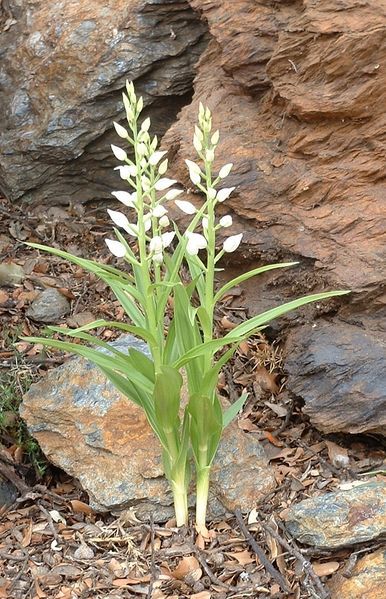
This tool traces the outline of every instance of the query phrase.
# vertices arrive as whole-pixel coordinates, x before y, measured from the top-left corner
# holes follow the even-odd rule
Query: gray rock
[[[285,516],[286,526],[289,532],[300,542],[320,548],[332,549],[364,542],[376,539],[386,533],[386,481],[375,481],[356,486],[349,490],[341,490],[305,500],[290,508]]]
[[[9,0],[8,4],[16,22],[0,35],[0,55],[2,60],[0,101],[3,113],[0,125],[0,188],[10,200],[22,199],[54,204],[72,201],[78,202],[109,197],[112,189],[118,189],[122,182],[112,168],[116,164],[108,145],[120,141],[113,131],[112,120],[121,121],[124,117],[121,95],[126,80],[133,80],[139,93],[143,95],[145,104],[152,119],[154,132],[162,136],[182,106],[189,100],[194,74],[194,66],[206,44],[206,26],[186,1],[164,0],[99,0],[95,2],[62,0],[59,4],[52,0],[41,3],[34,0]]]
[[[173,516],[172,499],[167,482],[163,476],[160,446],[149,426],[142,411],[117,391],[95,365],[83,359],[76,359],[48,373],[44,379],[30,388],[23,401],[20,414],[26,421],[30,432],[37,440],[48,459],[78,479],[89,495],[91,504],[95,509],[113,511],[132,508],[139,518],[147,518],[151,512],[157,522]],[[261,445],[251,436],[243,432],[234,424],[227,427],[213,468],[210,503],[210,515],[222,516],[228,511],[239,507],[243,510],[251,509],[263,496],[275,488],[275,480]],[[143,351],[148,351],[144,344],[129,335],[114,344],[122,350],[131,346]],[[191,504],[195,500],[191,494]]]
[[[61,294],[56,288],[48,288],[43,291],[32,303],[26,312],[26,315],[31,319],[38,322],[49,323],[55,323],[70,312],[70,304],[66,297]]]
[[[0,264],[0,286],[14,286],[19,284],[24,280],[25,274],[23,268],[19,265],[12,262]]]
[[[15,486],[10,482],[0,477],[0,507],[10,505],[14,503],[19,494]]]
[[[326,433],[337,432],[357,433],[370,432],[386,435],[386,331],[382,329],[381,322],[378,323],[378,330],[366,328],[366,319],[362,326],[341,322],[329,322],[318,320],[314,326],[306,326],[292,333],[286,347],[286,357],[285,365],[288,375],[287,387],[294,394],[304,400],[305,404],[303,410],[317,428]]]

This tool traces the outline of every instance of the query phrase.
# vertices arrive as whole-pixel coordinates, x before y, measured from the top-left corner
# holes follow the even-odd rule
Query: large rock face
[[[386,392],[379,368],[380,361],[385,366],[384,342],[379,340],[379,332],[386,320],[386,297],[384,291],[386,272],[386,205],[384,171],[385,156],[384,133],[385,129],[386,71],[383,67],[386,57],[386,5],[375,0],[354,3],[334,0],[273,3],[262,0],[242,0],[230,3],[223,0],[191,0],[207,21],[213,39],[200,60],[192,104],[183,108],[177,123],[166,134],[163,145],[173,147],[175,175],[188,184],[182,159],[192,156],[191,143],[192,127],[200,100],[214,111],[214,125],[221,131],[218,164],[234,161],[234,168],[226,184],[238,186],[223,210],[231,208],[235,216],[235,227],[228,234],[245,230],[242,258],[256,263],[291,258],[300,260],[300,269],[267,276],[248,285],[248,300],[254,313],[278,302],[310,292],[331,288],[351,288],[352,294],[341,303],[335,301],[303,309],[300,318],[287,320],[290,325],[310,322],[330,312],[331,334],[322,338],[318,352],[325,355],[331,379],[340,380],[339,371],[346,370],[348,380],[353,372],[352,352],[339,349],[343,343],[354,349],[357,338],[365,339],[369,362],[360,372],[365,377],[360,386],[337,383],[332,397],[333,386],[322,384],[329,394],[324,401],[336,401],[336,409],[342,411],[341,399],[354,412],[358,401],[368,402],[367,413],[373,411],[369,430],[380,429],[385,417]],[[288,348],[293,348],[299,340],[312,351],[314,334],[308,325],[289,337]],[[304,363],[291,363],[291,380],[303,375]],[[317,421],[323,430],[334,430],[335,417]],[[300,385],[295,392],[309,402],[315,394]],[[343,361],[336,368],[332,361],[338,353]],[[349,423],[340,430],[360,430]],[[374,392],[377,397],[378,414],[373,406]],[[318,387],[321,381],[316,374],[312,383]],[[319,408],[315,402],[311,418]]]
[[[96,509],[114,511],[132,507],[138,517],[145,518],[151,513],[156,521],[166,520],[173,515],[172,499],[168,484],[163,475],[160,446],[149,426],[142,411],[117,391],[96,366],[82,359],[77,359],[49,372],[40,382],[31,386],[23,401],[21,413],[31,433],[36,439],[49,460],[80,480],[83,487],[89,494],[91,505]],[[237,507],[247,511],[275,487],[275,480],[262,447],[257,440],[243,432],[233,423],[225,430],[211,474],[210,514],[215,517],[223,516],[227,510],[234,511]],[[144,344],[128,336],[114,343],[122,352],[131,345],[142,351],[147,351]]]
[[[123,119],[121,93],[126,79],[134,80],[145,101],[157,132],[162,134],[174,119],[181,105],[189,100],[195,64],[205,45],[205,27],[186,1],[161,0],[96,0],[92,2],[68,0],[41,2],[33,0],[9,0],[8,4],[8,29],[0,34],[1,80],[0,102],[3,110],[0,125],[0,188],[8,198],[52,203],[89,200],[108,196],[118,179],[111,169],[114,164],[109,147],[112,140],[112,121]]]

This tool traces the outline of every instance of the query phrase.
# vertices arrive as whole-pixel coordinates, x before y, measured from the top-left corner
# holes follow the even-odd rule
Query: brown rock
[[[91,506],[98,510],[119,510],[131,507],[139,518],[147,518],[150,512],[158,522],[168,518],[172,515],[172,500],[168,484],[163,475],[160,447],[141,410],[114,389],[97,367],[82,359],[77,359],[49,372],[39,383],[32,385],[23,402],[21,411],[30,431],[37,440],[49,460],[77,478],[90,496]],[[275,487],[274,478],[261,445],[251,436],[246,435],[234,424],[226,429],[213,469],[210,504],[211,516],[222,516],[227,511],[239,507],[243,510],[251,509],[259,499]],[[120,348],[134,346],[146,352],[146,346],[129,336],[117,343]]]
[[[373,481],[356,486],[349,490],[340,490],[317,497],[313,497],[302,501],[289,509],[285,516],[286,526],[290,533],[300,542],[321,548],[332,549],[339,547],[352,545],[382,537],[386,532],[386,480]]]
[[[331,595],[331,599],[380,599],[385,595],[386,577],[386,548],[383,548],[360,559],[353,569],[349,578],[345,577],[339,573],[335,575],[329,584]]]
[[[157,133],[161,135],[173,120],[180,107],[189,99],[194,71],[193,67],[206,43],[205,38],[206,27],[194,12],[187,1],[159,0],[109,0],[81,1],[64,0],[59,5],[53,0],[45,2],[10,0],[7,4],[14,24],[0,34],[0,53],[2,57],[2,70],[0,100],[4,115],[0,124],[0,187],[8,198],[57,203],[82,201],[110,196],[110,191],[122,183],[111,168],[116,165],[108,144],[118,141],[112,127],[112,120],[123,120],[124,113],[120,96],[126,80],[135,80],[138,92],[142,94]]]

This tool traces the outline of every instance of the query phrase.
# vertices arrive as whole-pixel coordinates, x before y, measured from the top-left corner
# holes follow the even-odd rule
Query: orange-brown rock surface
[[[331,593],[331,599],[379,599],[385,595],[386,577],[386,549],[384,548],[372,553],[364,556],[358,561],[349,577],[345,577],[339,573],[334,576],[329,586]]]
[[[193,101],[181,111],[178,121],[166,134],[163,145],[173,147],[175,174],[188,184],[182,159],[192,156],[191,136],[199,101],[210,106],[214,115],[214,125],[221,131],[218,164],[234,161],[234,168],[226,184],[238,187],[226,203],[236,217],[234,229],[225,234],[246,230],[242,258],[254,262],[268,262],[283,258],[294,258],[300,261],[299,269],[248,283],[248,300],[254,312],[296,295],[327,288],[345,288],[354,291],[341,307],[335,302],[309,308],[297,319],[286,319],[290,325],[313,321],[323,315],[332,330],[321,346],[312,343],[312,328],[300,328],[292,343],[289,334],[288,353],[301,338],[306,349],[318,350],[317,363],[324,358],[328,368],[321,384],[316,375],[312,383],[323,388],[324,406],[319,406],[304,375],[304,363],[292,361],[290,374],[296,388],[295,394],[303,399],[311,416],[327,407],[322,416],[313,420],[321,429],[331,431],[385,430],[386,412],[386,343],[384,335],[386,324],[386,183],[385,179],[386,137],[386,2],[375,0],[352,2],[344,0],[273,2],[262,0],[192,0],[192,4],[207,22],[213,39],[198,63]],[[358,373],[351,359],[358,339],[365,343],[360,355],[369,365]],[[346,380],[364,375],[360,385],[340,383],[334,366],[346,371]],[[362,426],[341,421],[348,404]],[[333,364],[337,355],[344,361],[340,364]]]

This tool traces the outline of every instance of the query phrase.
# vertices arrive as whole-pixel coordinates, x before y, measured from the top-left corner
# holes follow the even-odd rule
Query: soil
[[[265,447],[278,484],[277,489],[246,515],[235,513],[225,520],[208,523],[208,532],[198,534],[193,527],[177,530],[172,520],[162,526],[137,522],[135,515],[125,520],[106,514],[97,514],[88,506],[88,498],[76,481],[48,464],[35,447],[15,414],[16,404],[32,380],[37,380],[66,359],[61,353],[19,340],[19,335],[42,335],[45,326],[29,319],[25,312],[41,290],[52,287],[58,289],[71,303],[71,314],[59,322],[69,326],[78,326],[95,318],[120,319],[124,314],[104,283],[63,260],[28,248],[24,242],[39,242],[105,262],[112,262],[102,238],[109,227],[103,205],[73,205],[57,208],[15,206],[3,199],[0,203],[0,256],[2,263],[13,262],[23,267],[26,278],[17,285],[0,288],[0,389],[15,388],[11,406],[3,401],[0,435],[0,475],[19,489],[19,497],[12,505],[2,509],[0,525],[0,598],[118,598],[129,597],[217,599],[243,597],[301,598],[329,596],[327,582],[334,571],[347,569],[357,556],[378,548],[379,543],[333,551],[323,551],[298,546],[282,525],[283,510],[305,498],[337,489],[341,483],[360,480],[375,471],[374,478],[384,479],[386,452],[377,437],[322,436],[310,426],[298,403],[286,390],[280,343],[257,336],[242,344],[233,362],[220,377],[219,391],[232,401],[246,388],[251,396],[237,422],[241,429],[257,437]],[[218,331],[228,330],[248,316],[243,290],[237,289],[225,297],[217,316]],[[114,338],[115,332],[106,328],[101,335],[108,340]]]

